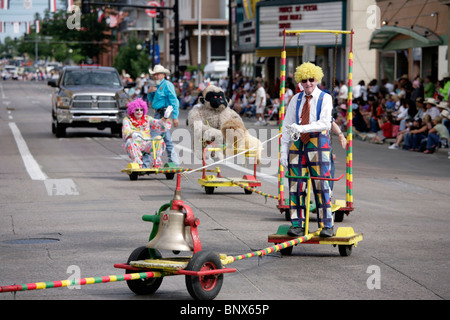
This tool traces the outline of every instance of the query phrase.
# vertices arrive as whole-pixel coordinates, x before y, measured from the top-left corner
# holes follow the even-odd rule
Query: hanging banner
[[[4,10],[8,10],[9,8],[9,0],[0,0],[0,9]]]
[[[17,34],[18,33],[20,32],[20,22],[13,22],[13,33]]]
[[[24,0],[24,5],[23,3],[24,9],[30,10],[28,9],[32,9],[32,0]]]
[[[55,12],[57,11],[56,6],[56,1],[58,0],[49,0],[49,11],[51,12]]]

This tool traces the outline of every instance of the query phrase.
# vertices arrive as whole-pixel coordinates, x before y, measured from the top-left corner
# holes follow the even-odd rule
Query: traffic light
[[[175,39],[171,39],[170,42],[170,54],[173,54],[174,56],[175,52]]]
[[[163,11],[159,11],[157,16],[156,19],[157,19],[156,22],[162,27],[164,24],[164,13]]]
[[[185,55],[186,53],[186,38],[182,38],[180,44],[180,53],[181,55]]]
[[[82,14],[89,14],[90,12],[90,4],[88,0],[82,0],[81,9]]]

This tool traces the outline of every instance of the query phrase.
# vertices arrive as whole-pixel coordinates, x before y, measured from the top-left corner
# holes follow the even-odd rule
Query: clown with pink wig
[[[171,123],[168,119],[172,110],[168,108],[162,119],[155,119],[147,115],[148,109],[146,102],[139,98],[128,103],[127,114],[123,121],[122,129],[123,145],[130,158],[133,163],[138,163],[141,169],[143,166],[143,153],[149,153],[152,160],[151,166],[156,168],[161,167],[162,163],[161,157],[164,152],[165,148],[164,140],[160,137],[151,137],[151,130],[154,130],[160,133],[164,133],[171,128]]]

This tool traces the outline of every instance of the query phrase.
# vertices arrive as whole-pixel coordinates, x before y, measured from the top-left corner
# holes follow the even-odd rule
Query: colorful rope
[[[290,240],[284,242],[264,249],[253,252],[235,256],[227,256],[221,257],[222,266],[223,265],[229,264],[237,261],[258,256],[262,256],[279,251],[280,250],[305,242],[309,241],[312,237],[318,234],[318,232],[314,232],[316,233],[311,233],[304,236],[300,237]]]
[[[142,272],[138,273],[134,273],[119,275],[104,276],[98,277],[83,278],[79,279],[67,280],[44,282],[29,283],[20,285],[0,286],[0,292],[6,292],[25,291],[45,289],[54,288],[65,287],[77,285],[82,285],[113,282],[133,280],[151,278],[157,278],[162,277],[162,273],[158,272]]]

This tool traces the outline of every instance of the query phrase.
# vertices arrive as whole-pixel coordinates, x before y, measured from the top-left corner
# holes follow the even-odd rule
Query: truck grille
[[[78,96],[74,97],[72,105],[72,109],[117,109],[115,98],[112,96],[106,96],[86,95]]]

